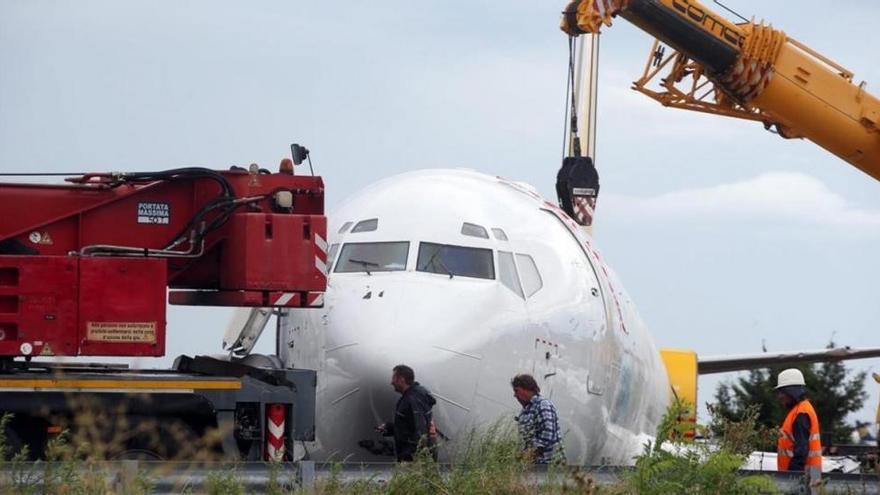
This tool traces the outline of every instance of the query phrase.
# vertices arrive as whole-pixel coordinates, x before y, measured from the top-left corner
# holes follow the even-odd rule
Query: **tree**
[[[809,397],[819,417],[821,432],[830,434],[833,443],[848,443],[854,426],[846,421],[847,415],[860,409],[867,398],[865,387],[866,371],[855,372],[847,381],[850,372],[841,361],[796,366],[803,372]],[[776,428],[780,426],[787,413],[777,399],[775,389],[777,373],[788,367],[750,370],[746,376],[737,378],[735,383],[725,382],[720,384],[715,394],[716,403],[712,407],[723,417],[732,421],[741,421],[748,412],[750,407],[757,408],[758,423],[768,428]],[[774,451],[776,445],[766,445],[767,450]],[[826,347],[834,348],[833,341]]]

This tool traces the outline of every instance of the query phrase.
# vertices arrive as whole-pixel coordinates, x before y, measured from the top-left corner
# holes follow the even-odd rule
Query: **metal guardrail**
[[[116,493],[130,493],[132,489],[145,483],[150,487],[149,493],[157,495],[188,493],[195,494],[206,493],[211,486],[235,483],[241,485],[247,493],[263,493],[273,486],[277,488],[309,487],[314,485],[316,478],[315,463],[310,461],[272,464],[259,462],[223,463],[193,463],[189,462],[124,460],[124,461],[62,463],[51,462],[7,463],[0,465],[0,492],[13,488],[27,486],[36,488],[36,493],[44,493],[44,489],[65,484],[70,479],[72,474],[81,479],[101,479]]]
[[[317,480],[334,478],[342,483],[367,480],[380,484],[389,481],[400,467],[393,463],[353,463],[317,464],[311,460],[292,463],[270,464],[259,462],[198,464],[183,462],[132,461],[85,463],[76,466],[74,470],[78,476],[99,476],[118,493],[125,493],[140,480],[146,480],[156,495],[187,493],[205,493],[211,485],[233,482],[241,485],[247,493],[263,493],[272,487],[284,489],[313,486]],[[0,465],[0,487],[13,487],[15,482],[26,483],[41,490],[47,482],[60,482],[59,476],[70,464],[36,462],[16,465]],[[880,477],[876,474],[857,474],[823,473],[824,493],[880,494]],[[796,473],[785,473],[741,470],[741,476],[761,475],[769,476],[784,494],[810,493],[805,489],[804,478]],[[616,484],[631,467],[573,467],[600,485]],[[528,474],[530,482],[541,484],[551,477],[562,478],[566,473],[536,465]],[[447,473],[452,469],[450,465],[440,464],[441,473]]]

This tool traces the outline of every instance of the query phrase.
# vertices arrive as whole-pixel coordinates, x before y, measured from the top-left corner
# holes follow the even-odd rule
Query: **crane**
[[[308,150],[294,143],[292,160],[284,158],[275,174],[254,164],[220,171],[195,167],[147,172],[76,173],[64,184],[0,183],[0,333],[0,386],[4,391],[0,413],[13,418],[3,426],[9,452],[24,452],[35,458],[46,456],[53,437],[68,428],[74,437],[90,433],[76,418],[93,417],[101,428],[89,442],[105,444],[107,457],[165,459],[201,455],[237,460],[291,460],[290,441],[314,439],[316,374],[315,370],[266,368],[258,361],[179,356],[171,370],[144,370],[103,363],[57,362],[43,358],[59,356],[163,357],[166,349],[166,302],[198,306],[256,307],[271,310],[321,307],[327,284],[327,253],[323,179],[315,175],[295,175],[293,167],[307,158]],[[216,441],[207,432],[219,431]]]
[[[319,306],[327,282],[324,270],[326,225],[323,209],[323,183],[319,176],[295,176],[289,159],[277,174],[255,167],[220,172],[194,167],[157,172],[133,173],[93,173],[73,178],[68,185],[0,183],[0,206],[7,214],[0,223],[0,360],[5,367],[12,364],[12,358],[55,355],[160,356],[164,354],[166,287],[171,289],[169,300],[174,304],[217,306],[306,307]]]
[[[832,60],[770,25],[742,19],[739,23],[729,21],[697,0],[574,0],[564,9],[561,29],[572,37],[598,33],[602,26],[610,26],[614,17],[620,16],[655,37],[643,74],[633,85],[634,89],[656,100],[665,106],[757,121],[784,138],[803,138],[812,141],[875,179],[880,181],[880,99],[867,91],[865,82],[855,83],[853,73]],[[664,44],[673,49],[667,55]]]

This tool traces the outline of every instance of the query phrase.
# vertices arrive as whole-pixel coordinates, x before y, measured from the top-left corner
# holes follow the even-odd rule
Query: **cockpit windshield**
[[[334,273],[342,273],[365,272],[369,274],[373,272],[405,271],[408,257],[409,242],[371,242],[369,243],[347,243],[343,245]]]
[[[477,248],[421,242],[419,248],[417,271],[449,275],[450,277],[459,276],[488,279],[495,279],[492,249]]]

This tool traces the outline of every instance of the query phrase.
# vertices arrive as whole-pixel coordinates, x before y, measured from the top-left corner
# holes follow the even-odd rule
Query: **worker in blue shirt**
[[[522,410],[517,417],[518,429],[523,445],[523,449],[528,459],[534,463],[543,464],[550,463],[553,459],[562,457],[561,433],[557,411],[551,401],[540,395],[540,389],[533,377],[527,374],[521,374],[514,377],[511,382],[513,389],[514,396],[522,406]]]

